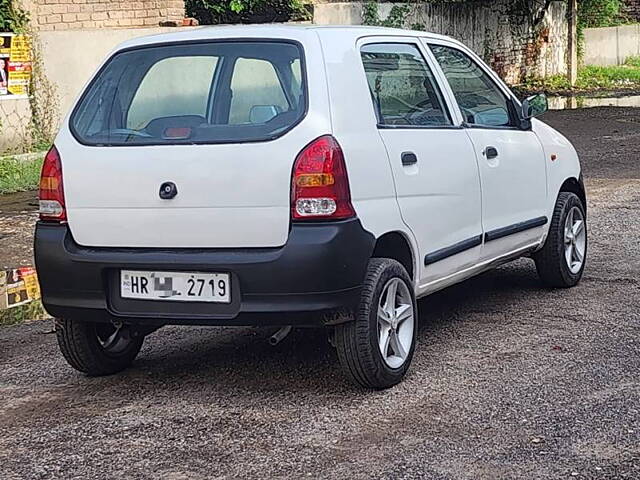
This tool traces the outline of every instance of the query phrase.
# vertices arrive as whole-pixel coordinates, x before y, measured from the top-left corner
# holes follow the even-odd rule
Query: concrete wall
[[[63,30],[92,29],[100,28],[158,26],[161,22],[172,21],[181,24],[185,10],[184,0],[138,0],[134,1],[116,0],[24,0],[23,6],[30,14],[32,26],[38,31]]]
[[[93,73],[106,57],[119,43],[137,37],[181,30],[177,28],[165,27],[154,28],[63,31],[40,32],[39,36],[41,44],[44,70],[49,80],[56,86],[60,109],[61,117],[64,117],[83,88]]]
[[[183,28],[161,27],[152,28],[50,31],[43,31],[38,34],[44,71],[47,77],[54,87],[58,102],[60,119],[64,119],[79,94],[93,73],[111,51],[120,43],[131,38],[181,30]],[[9,150],[15,150],[21,139],[25,138],[31,116],[28,98],[12,98],[8,96],[0,98],[0,153]]]
[[[584,59],[583,60],[585,65],[607,66],[622,65],[629,57],[636,56],[640,56],[640,24],[615,27],[597,28],[585,29]]]
[[[553,1],[540,28],[534,29],[526,20],[522,22],[523,17],[514,18],[507,13],[512,2],[504,0],[497,0],[490,2],[477,2],[434,4],[423,3],[412,7],[412,13],[407,20],[408,25],[416,23],[423,25],[426,31],[448,35],[461,40],[479,54],[500,74],[511,83],[517,83],[527,77],[543,77],[555,74],[563,74],[567,72],[568,27],[566,19],[567,5],[562,1]],[[362,24],[363,2],[345,2],[343,3],[320,3],[314,5],[314,24]],[[381,3],[379,7],[380,18],[386,18],[393,5],[389,3]]]
[[[0,98],[0,153],[7,151],[15,151],[20,144],[22,144],[28,134],[27,128],[31,119],[31,112],[28,98],[12,98],[8,96],[4,96]]]

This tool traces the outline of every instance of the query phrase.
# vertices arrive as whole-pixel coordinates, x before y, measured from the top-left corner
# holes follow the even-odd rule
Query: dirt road
[[[421,301],[420,345],[408,380],[388,392],[362,392],[344,381],[323,331],[297,331],[277,348],[267,346],[268,331],[248,329],[165,328],[149,338],[133,368],[116,377],[89,379],[71,370],[61,359],[47,321],[0,329],[0,479],[42,478],[179,479],[231,477],[248,478],[427,478],[431,479],[640,478],[640,159],[640,110],[598,109],[552,113],[546,119],[574,140],[583,158],[589,194],[591,244],[584,282],[574,290],[554,291],[541,288],[531,261],[521,260]]]

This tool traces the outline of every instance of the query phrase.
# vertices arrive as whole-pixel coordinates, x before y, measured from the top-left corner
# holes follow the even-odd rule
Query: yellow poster
[[[31,78],[31,64],[29,63],[9,62],[8,73],[8,88],[10,94],[17,95],[27,95]]]
[[[10,52],[10,56],[8,64],[8,80],[7,85],[9,93],[15,95],[27,95],[29,92],[29,87],[31,79],[31,71],[32,67],[31,60],[31,42],[30,37],[23,35],[17,35],[11,38]]]
[[[40,298],[40,291],[39,284],[36,271],[32,268],[23,268],[21,272],[28,298],[31,300],[38,299]]]
[[[9,58],[11,49],[10,51],[11,39],[14,37],[10,35],[0,35],[0,58]]]
[[[30,267],[21,267],[21,268],[5,271],[0,271],[0,309],[10,308],[25,304],[40,298],[40,290],[36,272],[34,268]]]
[[[29,36],[23,35],[16,35],[11,38],[10,53],[10,62],[31,62],[31,40]]]

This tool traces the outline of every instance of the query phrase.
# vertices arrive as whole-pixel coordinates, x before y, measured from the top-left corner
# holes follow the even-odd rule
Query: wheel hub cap
[[[573,207],[569,212],[566,218],[564,233],[565,257],[566,262],[569,269],[573,274],[577,274],[582,268],[584,262],[586,250],[586,230],[583,213],[578,207]]]
[[[378,323],[378,337],[379,349],[386,364],[392,368],[400,368],[407,359],[413,343],[414,317],[413,301],[408,288],[404,282],[398,278],[390,279],[383,289],[379,304],[377,317]]]

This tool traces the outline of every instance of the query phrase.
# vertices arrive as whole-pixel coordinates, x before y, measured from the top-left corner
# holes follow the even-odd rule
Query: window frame
[[[390,37],[378,36],[376,37],[366,37],[357,43],[356,47],[364,84],[371,97],[371,91],[366,75],[366,71],[362,59],[362,49],[367,46],[374,45],[391,45],[395,44],[402,45],[409,45],[416,48],[430,72],[441,99],[443,108],[450,121],[450,125],[393,125],[382,123],[379,117],[379,113],[375,105],[375,100],[371,98],[371,106],[376,122],[376,128],[382,130],[441,130],[460,129],[464,127],[457,124],[457,119],[453,109],[450,96],[450,92],[442,82],[442,79],[433,64],[433,59],[418,37],[413,36],[401,37],[396,36]]]
[[[525,130],[522,120],[518,114],[518,110],[521,106],[520,102],[497,74],[491,69],[486,64],[482,59],[472,51],[463,45],[445,40],[426,37],[421,37],[421,41],[432,58],[443,80],[455,103],[455,108],[461,120],[461,127],[473,129],[500,130],[516,130],[520,131]],[[468,57],[481,69],[496,88],[498,92],[502,94],[506,101],[510,121],[510,125],[496,126],[477,124],[471,124],[466,121],[453,91],[442,68],[431,50],[431,45],[446,47],[460,52],[464,54]]]
[[[253,143],[264,143],[276,140],[284,136],[296,127],[307,117],[309,110],[309,96],[308,73],[306,59],[306,53],[303,45],[300,41],[288,38],[248,37],[233,37],[235,38],[203,39],[152,43],[123,48],[112,53],[103,63],[85,87],[67,118],[66,125],[74,139],[83,146],[100,148],[104,147],[117,148],[146,147],[152,146],[173,147],[196,145],[242,144]],[[295,46],[299,53],[304,104],[304,108],[299,118],[285,129],[275,134],[248,140],[241,140],[237,139],[216,141],[202,140],[170,143],[154,142],[129,144],[88,142],[81,137],[75,128],[74,121],[80,107],[84,102],[89,93],[116,56],[125,53],[153,48],[192,45],[200,45],[219,44],[222,43],[270,43],[289,44]],[[221,63],[229,63],[218,61],[211,83],[210,95],[219,87]],[[208,100],[207,109],[213,106],[213,102]]]

